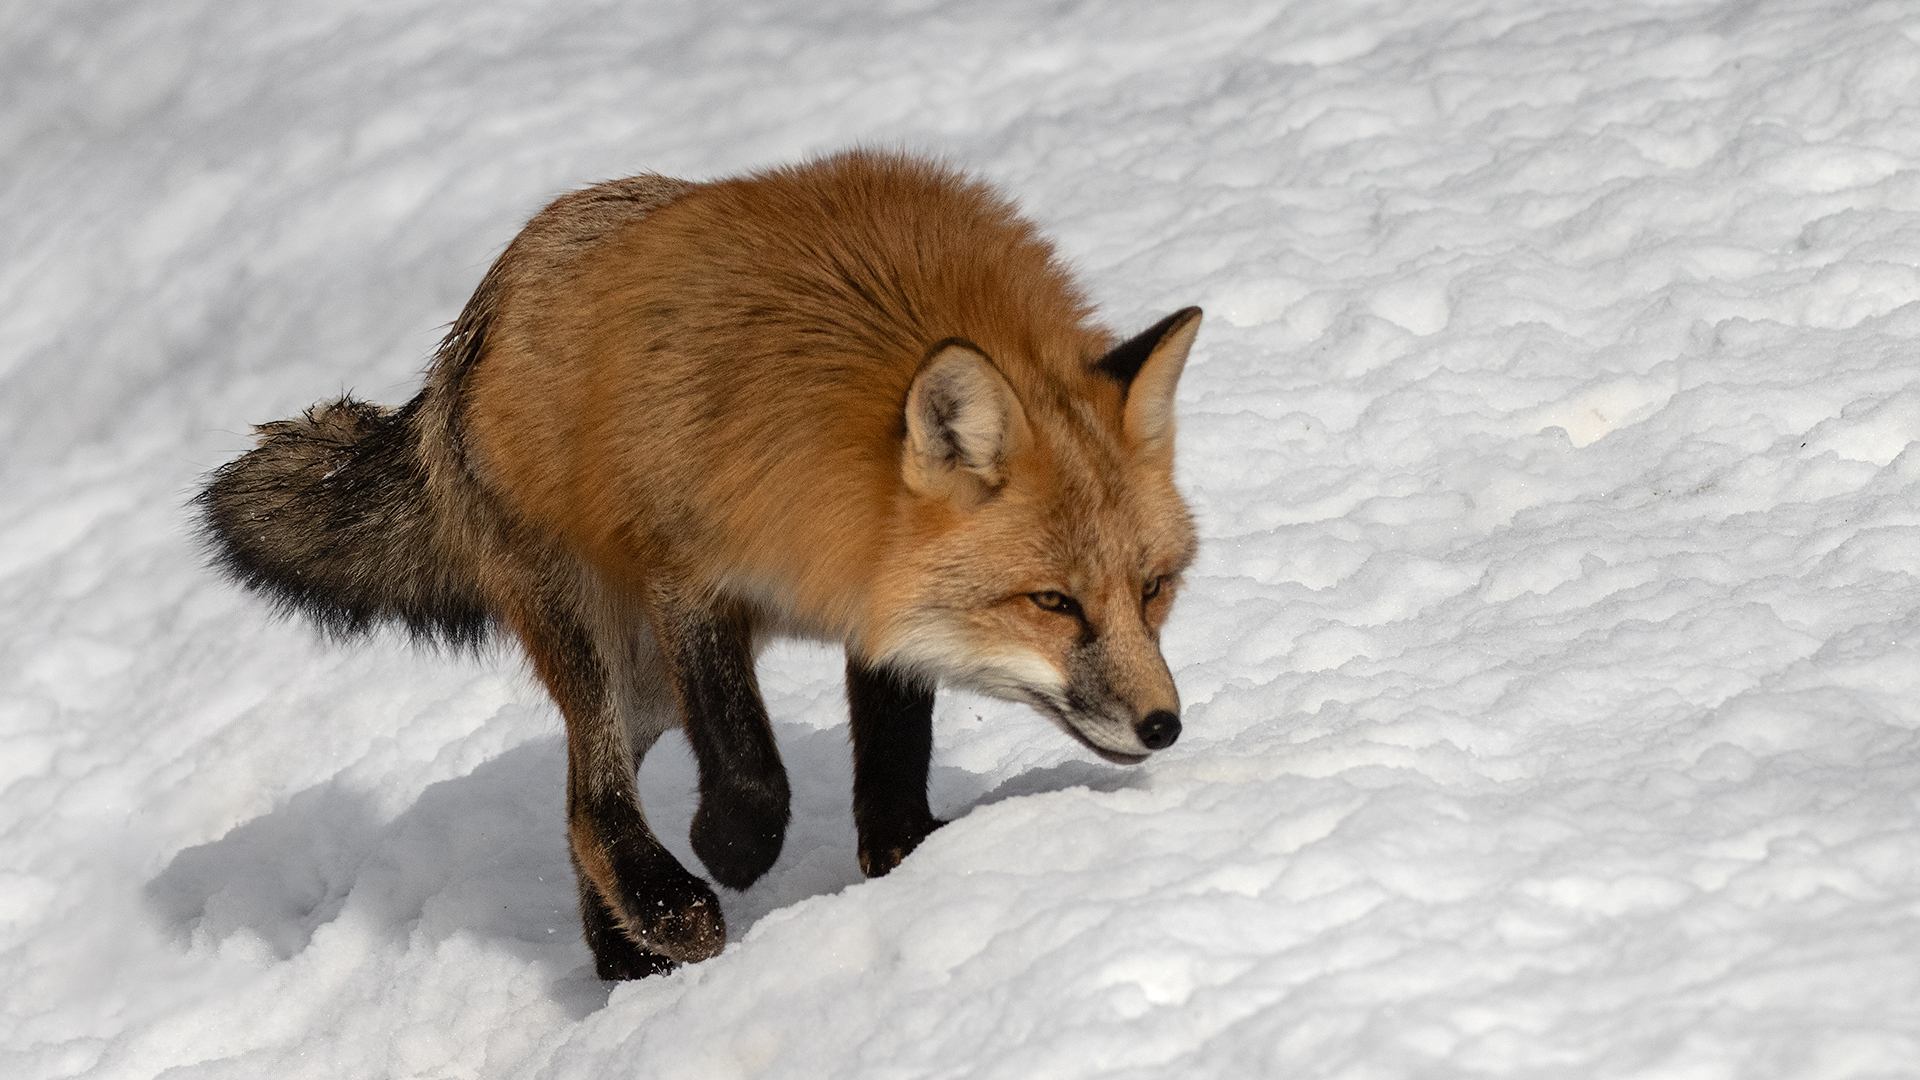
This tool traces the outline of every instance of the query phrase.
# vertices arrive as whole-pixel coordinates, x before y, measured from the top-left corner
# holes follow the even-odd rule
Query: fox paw
[[[647,950],[635,944],[623,934],[616,933],[601,941],[591,943],[597,977],[606,981],[632,980],[665,973],[678,965],[667,957]]]
[[[726,941],[725,922],[716,896],[702,883],[697,883],[703,896],[674,900],[657,896],[650,901],[636,899],[634,912],[642,940],[638,943],[642,951],[660,955],[670,962],[690,963],[709,958],[722,950]]]
[[[785,790],[756,797],[740,793],[704,795],[691,827],[690,839],[695,853],[719,883],[735,890],[745,889],[772,867],[781,850],[790,812]]]
[[[635,873],[629,880],[637,881],[615,913],[599,889],[583,877],[581,907],[583,936],[593,956],[598,977],[607,980],[637,979],[667,971],[681,963],[698,961],[714,955],[724,947],[726,936],[724,919],[712,888],[676,864],[648,867],[651,873]]]
[[[662,851],[662,857],[642,873],[630,874],[618,924],[604,938],[618,937],[639,954],[661,958],[667,965],[696,962],[720,953],[726,942],[725,921],[717,896],[707,883],[687,872]],[[655,960],[632,956],[618,948],[602,949],[589,933],[589,944],[594,947],[597,962],[604,953],[616,961],[615,967],[657,968]]]
[[[903,861],[931,832],[947,824],[945,820],[929,818],[922,824],[908,829],[887,830],[884,835],[862,836],[859,853],[859,861],[863,874],[869,878],[884,876]]]

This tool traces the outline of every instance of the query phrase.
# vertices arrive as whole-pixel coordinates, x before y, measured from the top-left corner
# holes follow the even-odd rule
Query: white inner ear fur
[[[1005,462],[1022,444],[1025,427],[1024,415],[1009,383],[985,355],[962,343],[947,344],[923,363],[909,389],[905,409],[907,434],[903,456],[903,472],[910,487],[922,495],[944,495],[977,494],[975,481],[990,490],[1005,481]]]
[[[1169,329],[1154,347],[1128,389],[1123,423],[1126,435],[1137,447],[1156,448],[1164,442],[1169,445],[1175,426],[1175,390],[1201,322],[1201,314],[1196,310],[1190,316]]]

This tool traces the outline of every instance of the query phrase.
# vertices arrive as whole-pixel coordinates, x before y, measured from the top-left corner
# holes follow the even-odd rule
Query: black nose
[[[1141,742],[1151,750],[1160,750],[1172,745],[1180,734],[1181,724],[1177,714],[1162,710],[1151,713],[1136,726],[1136,733]]]

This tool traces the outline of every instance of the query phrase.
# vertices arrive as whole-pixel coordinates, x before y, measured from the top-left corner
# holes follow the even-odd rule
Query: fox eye
[[[1044,610],[1078,617],[1081,613],[1081,607],[1075,599],[1061,592],[1049,590],[1028,594],[1028,599]]]
[[[1159,595],[1166,580],[1166,576],[1157,576],[1147,581],[1142,590],[1142,597],[1144,601],[1150,601]]]

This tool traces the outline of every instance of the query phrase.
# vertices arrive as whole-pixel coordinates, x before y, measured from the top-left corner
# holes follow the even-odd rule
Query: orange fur
[[[843,643],[848,651],[862,866],[883,874],[934,827],[923,792],[933,685],[944,681],[1031,703],[1100,755],[1132,762],[1174,740],[1179,704],[1157,637],[1196,539],[1172,478],[1173,391],[1200,320],[1191,308],[1122,343],[1101,325],[1049,245],[992,189],[932,162],[860,151],[794,167],[701,185],[646,175],[569,194],[536,216],[490,270],[446,340],[421,396],[398,411],[345,400],[263,429],[261,448],[221,470],[203,497],[218,557],[237,577],[345,632],[387,617],[461,643],[500,623],[517,634],[568,723],[570,831],[588,940],[604,977],[632,977],[712,954],[725,941],[717,900],[657,844],[634,798],[633,767],[664,728],[684,725],[700,762],[702,799],[693,844],[718,881],[741,888],[773,862],[784,835],[789,791],[752,673],[753,649],[771,633]]]

